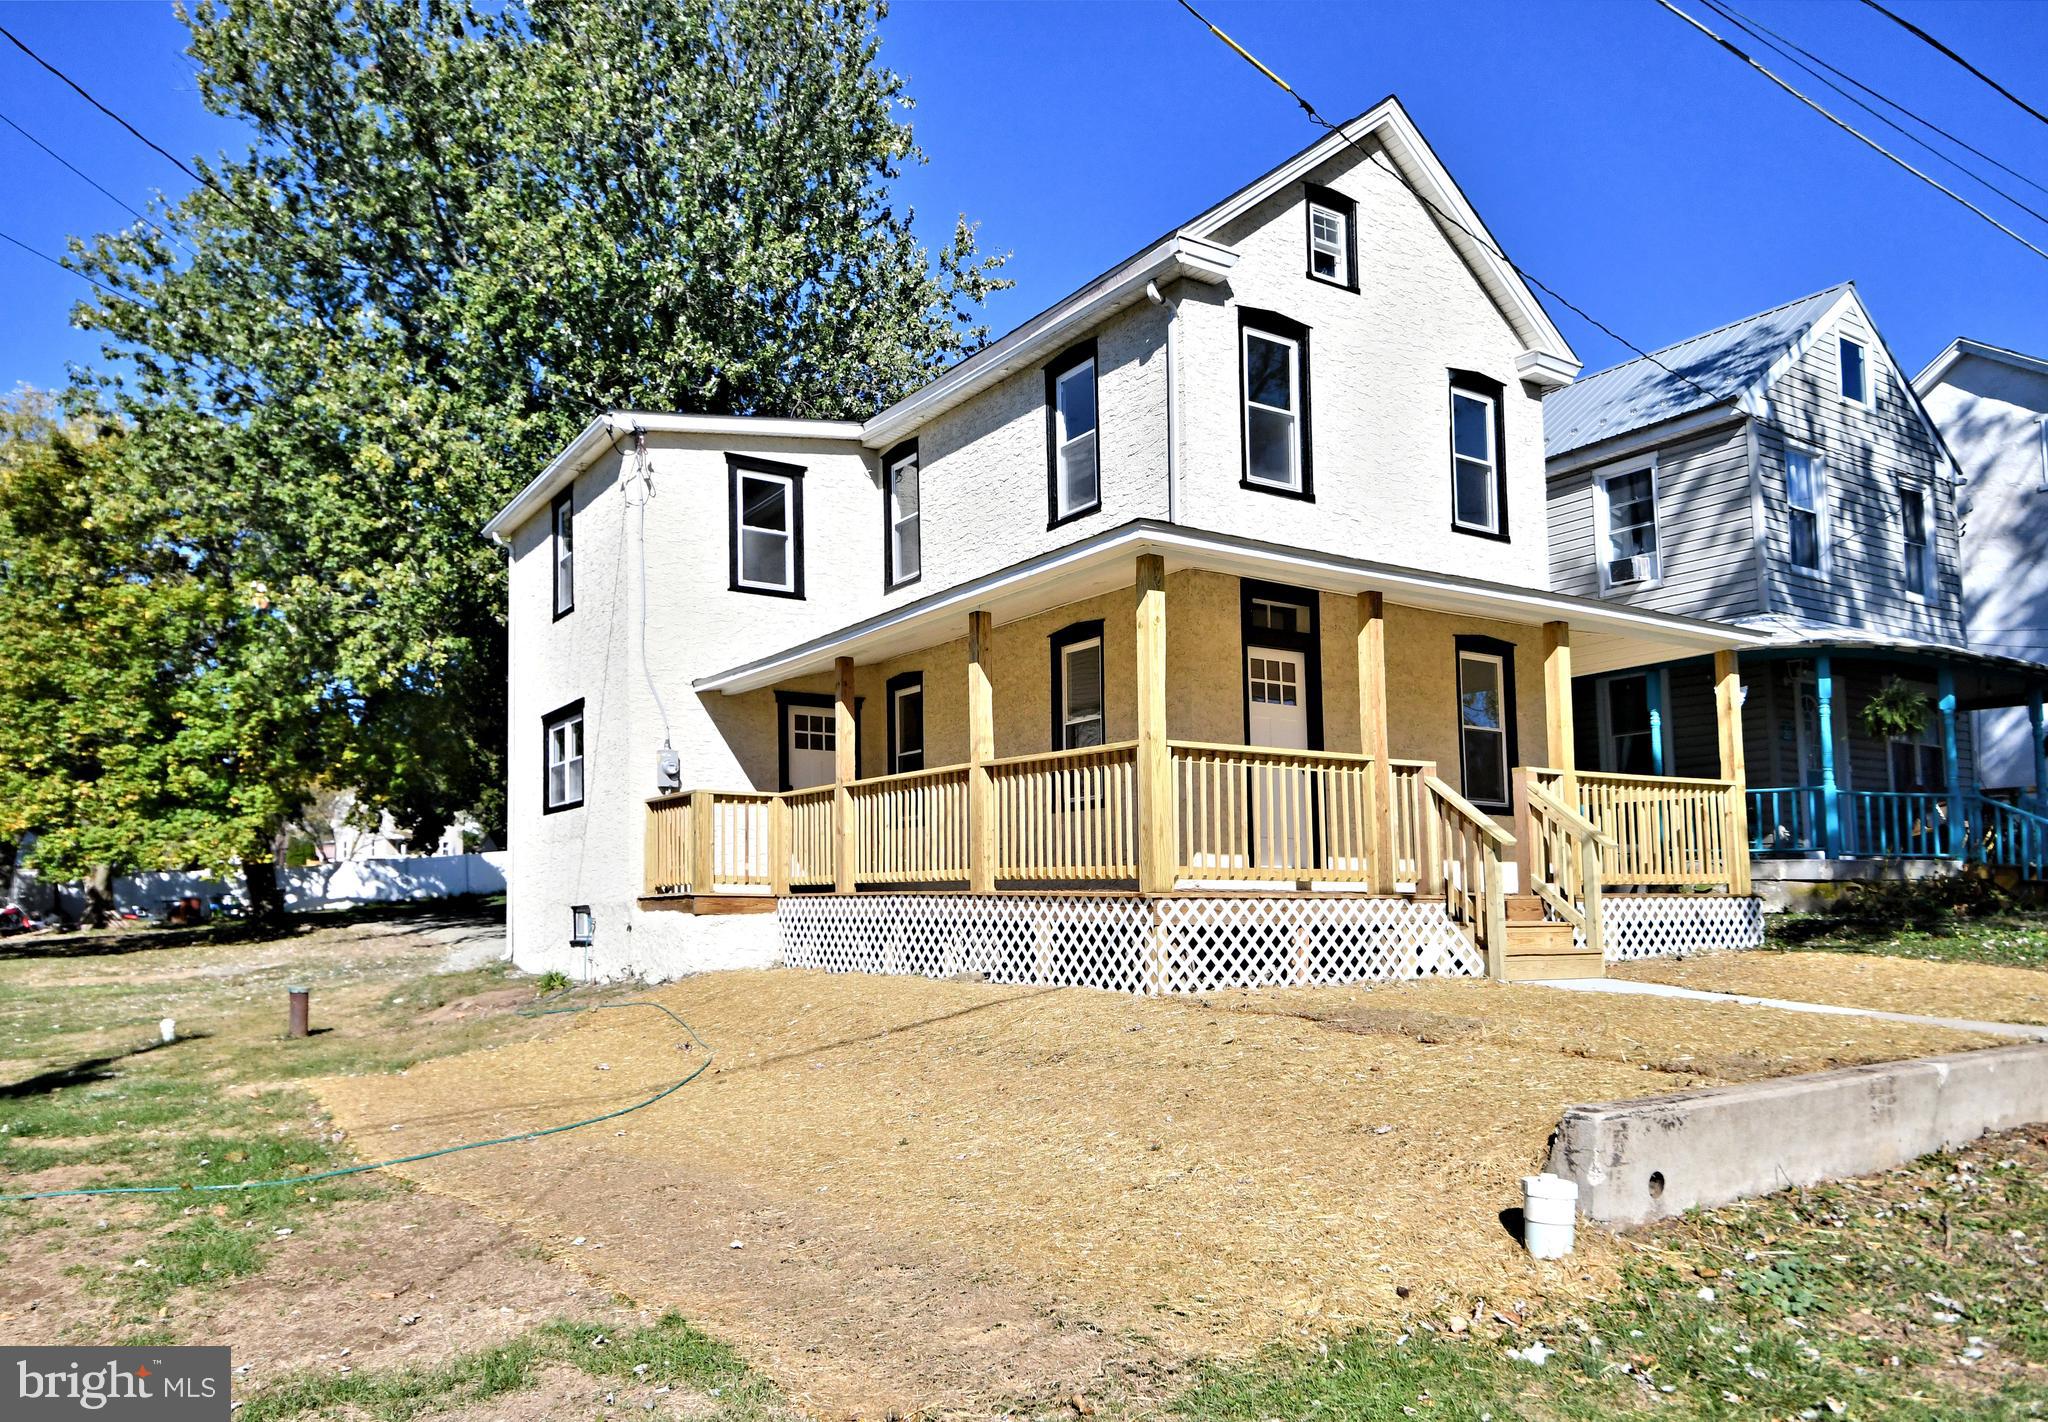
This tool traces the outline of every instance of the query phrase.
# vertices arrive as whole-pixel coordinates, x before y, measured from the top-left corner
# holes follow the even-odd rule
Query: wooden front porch
[[[1436,903],[1497,977],[1597,972],[1604,945],[1602,897],[1617,890],[1672,888],[1749,893],[1739,731],[1723,739],[1737,757],[1728,779],[1684,781],[1578,772],[1572,764],[1570,632],[1562,622],[1543,626],[1546,741],[1553,765],[1513,771],[1513,814],[1493,817],[1473,805],[1428,761],[1389,754],[1386,609],[1380,593],[1358,594],[1358,753],[1274,748],[1173,738],[1167,732],[1165,568],[1159,556],[1138,557],[1132,611],[1137,736],[1107,744],[996,757],[990,663],[994,632],[988,612],[969,613],[966,665],[967,762],[888,775],[858,777],[854,663],[837,659],[834,783],[786,792],[702,789],[647,801],[643,903],[837,895],[978,894],[1170,897],[1357,895]],[[1736,706],[1731,653],[1723,702]]]

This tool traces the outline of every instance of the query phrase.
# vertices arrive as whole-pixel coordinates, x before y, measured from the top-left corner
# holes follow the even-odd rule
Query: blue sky
[[[1656,346],[1852,277],[1910,375],[1957,333],[2048,355],[2048,263],[1866,150],[1646,0],[1545,4],[1255,4],[1211,0],[1201,8],[1336,119],[1397,92],[1512,258],[1635,342]],[[990,322],[1003,331],[1310,141],[1316,134],[1300,111],[1169,0],[1079,4],[906,1],[885,20],[884,59],[909,77],[917,136],[932,161],[907,175],[899,191],[941,239],[958,211],[979,221],[985,246],[1010,251],[1017,287],[992,303]],[[205,112],[169,5],[0,3],[0,20],[175,153],[239,149],[237,128]],[[1854,0],[1730,0],[1745,12],[2048,186],[2048,128]],[[0,110],[137,207],[153,191],[181,192],[184,176],[0,41]],[[95,360],[97,342],[67,325],[79,280],[0,243],[0,386],[61,383],[67,362]],[[2048,106],[2048,4],[1887,0],[2045,110]],[[50,254],[69,236],[126,224],[127,214],[0,124],[0,229]],[[1628,353],[1566,313],[1554,312],[1590,371]],[[1772,61],[1789,79],[1925,167],[1930,163],[1795,70]],[[2048,228],[1987,196],[1983,202],[2048,249]],[[2000,175],[2007,189],[2048,213],[2048,194]],[[1697,0],[1673,1],[1721,29]]]

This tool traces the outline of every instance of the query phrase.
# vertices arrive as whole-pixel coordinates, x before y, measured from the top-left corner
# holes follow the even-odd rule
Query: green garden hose
[[[0,1194],[0,1202],[72,1197],[152,1195],[172,1195],[208,1192],[226,1192],[308,1184],[489,1147],[513,1144],[559,1134],[623,1117],[655,1104],[698,1079],[713,1063],[710,1048],[689,1024],[665,1006],[653,1001],[598,1003],[521,1012],[520,1016],[537,1017],[616,1008],[647,1007],[669,1016],[706,1055],[689,1074],[643,1100],[621,1108],[573,1122],[379,1161],[273,1180],[215,1184],[185,1184],[87,1188]]]

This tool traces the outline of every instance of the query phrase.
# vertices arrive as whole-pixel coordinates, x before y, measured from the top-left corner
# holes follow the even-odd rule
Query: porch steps
[[[1573,929],[1569,924],[1545,920],[1543,902],[1534,895],[1510,895],[1506,900],[1507,928],[1503,957],[1505,980],[1515,982],[1567,979],[1597,979],[1604,975],[1603,955],[1596,949],[1574,947]]]

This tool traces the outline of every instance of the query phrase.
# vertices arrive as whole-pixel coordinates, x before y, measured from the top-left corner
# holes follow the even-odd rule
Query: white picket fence
[[[287,908],[302,911],[504,892],[508,855],[501,850],[467,854],[363,859],[275,871]],[[242,878],[238,874],[225,881],[202,873],[174,871],[117,876],[111,885],[116,908],[159,917],[168,902],[195,895],[210,903],[217,895],[232,903],[247,903]],[[74,916],[84,911],[84,895],[80,884],[32,887],[26,897],[40,900],[33,912],[54,907]]]

